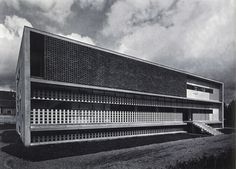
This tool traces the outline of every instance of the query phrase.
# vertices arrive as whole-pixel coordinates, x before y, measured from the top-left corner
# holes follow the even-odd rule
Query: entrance
[[[188,111],[184,111],[183,114],[183,121],[192,121],[192,112],[191,114],[190,110],[186,110]]]

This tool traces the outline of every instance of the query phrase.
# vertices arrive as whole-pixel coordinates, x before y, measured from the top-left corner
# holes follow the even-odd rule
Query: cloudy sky
[[[221,81],[225,82],[225,93],[227,102],[233,98],[236,94],[235,88],[236,84],[236,6],[235,0],[128,0],[0,0],[0,88],[5,90],[14,89],[14,76],[21,38],[24,25],[47,31],[120,52],[144,59],[187,71]]]

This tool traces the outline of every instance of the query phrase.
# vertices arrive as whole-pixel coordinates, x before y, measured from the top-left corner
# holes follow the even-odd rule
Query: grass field
[[[202,135],[179,134],[175,135],[146,137],[126,139],[121,139],[113,141],[91,142],[55,145],[51,145],[31,148],[23,148],[13,130],[0,130],[1,137],[0,146],[0,169],[4,168],[25,169],[43,169],[47,168],[58,169],[62,168],[64,169],[93,168],[97,169],[102,168],[123,168],[148,169],[152,168],[175,169],[184,168],[201,169],[201,166],[205,167],[218,169],[220,167],[225,166],[225,169],[229,167],[233,167],[232,159],[235,155],[232,155],[235,145],[234,134],[223,135],[208,137],[198,137]]]

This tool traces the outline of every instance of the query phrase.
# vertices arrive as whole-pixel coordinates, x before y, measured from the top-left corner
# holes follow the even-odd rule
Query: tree
[[[225,123],[225,127],[235,127],[235,121],[236,105],[236,100],[232,100],[228,106],[225,104],[224,105],[224,115]]]

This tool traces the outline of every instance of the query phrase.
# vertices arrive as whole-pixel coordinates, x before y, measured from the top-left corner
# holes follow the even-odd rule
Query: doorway
[[[183,121],[192,121],[192,112],[189,110],[185,111],[183,113]]]

